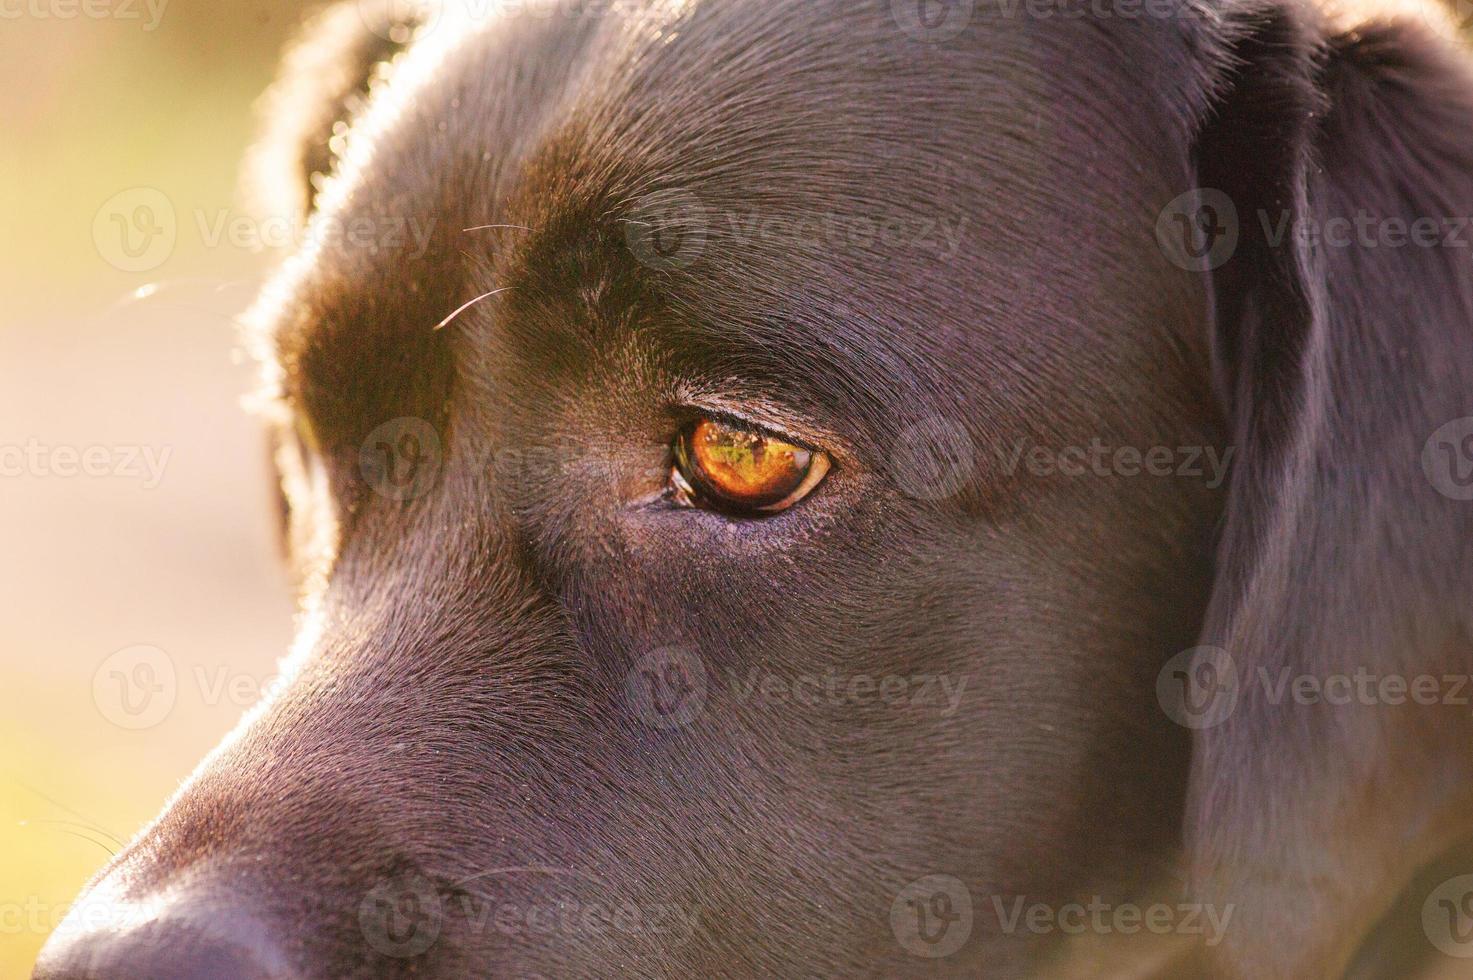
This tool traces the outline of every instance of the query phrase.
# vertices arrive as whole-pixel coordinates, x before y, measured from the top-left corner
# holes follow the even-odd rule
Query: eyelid
[[[811,444],[804,438],[785,429],[758,422],[725,409],[699,406],[681,406],[697,417],[712,420],[728,428],[748,433],[752,435],[792,445],[813,454],[821,455],[827,452],[819,445]]]
[[[803,480],[796,488],[780,501],[764,507],[755,508],[756,513],[771,514],[779,513],[794,506],[808,497],[827,477],[832,465],[827,454],[821,451],[814,451],[809,469]]]
[[[812,422],[808,417],[799,415],[789,407],[759,396],[736,398],[703,390],[686,389],[680,392],[673,406],[679,411],[716,418],[728,424],[796,445],[808,451],[827,455],[835,467],[852,465],[857,455],[848,441],[835,432]]]

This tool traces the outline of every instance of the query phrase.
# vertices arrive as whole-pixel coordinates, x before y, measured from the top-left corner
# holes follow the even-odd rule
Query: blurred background
[[[239,207],[238,168],[253,131],[253,103],[272,77],[277,56],[310,5],[286,0],[17,0],[0,6],[0,416],[0,906],[0,977],[25,977],[36,952],[88,876],[143,825],[270,680],[291,633],[293,606],[276,558],[261,432],[239,404],[254,380],[233,325],[274,256],[251,245],[253,226]]]

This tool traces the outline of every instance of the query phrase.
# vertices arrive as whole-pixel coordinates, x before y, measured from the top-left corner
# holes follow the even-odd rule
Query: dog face
[[[820,18],[803,2],[663,3],[567,19],[513,11],[463,22],[449,9],[382,72],[371,67],[404,44],[367,32],[355,5],[328,13],[292,60],[271,110],[276,184],[302,199],[321,235],[286,265],[256,310],[303,625],[286,688],[244,722],[89,894],[131,924],[96,935],[64,926],[37,975],[374,975],[916,975],[1036,972],[1050,944],[990,913],[996,903],[1142,894],[1176,859],[1185,829],[1199,883],[1269,916],[1276,906],[1250,868],[1316,822],[1308,802],[1247,859],[1232,841],[1258,771],[1252,739],[1290,726],[1243,711],[1196,743],[1197,765],[1228,762],[1188,787],[1190,735],[1157,698],[1162,665],[1205,637],[1252,666],[1267,612],[1242,601],[1256,568],[1282,569],[1258,530],[1275,522],[1262,488],[1299,464],[1284,392],[1309,403],[1338,389],[1305,366],[1322,323],[1298,252],[1245,238],[1226,271],[1163,246],[1163,207],[1210,174],[1240,208],[1303,193],[1305,107],[1319,99],[1308,28],[1260,10],[1233,31],[1190,11],[1150,24],[973,16],[957,31],[879,3]],[[1240,938],[1221,966],[1343,962],[1381,898],[1350,893],[1290,951]],[[1265,57],[1283,30],[1282,90],[1256,92],[1228,56]],[[1254,469],[1225,488],[1223,467],[1241,443]]]

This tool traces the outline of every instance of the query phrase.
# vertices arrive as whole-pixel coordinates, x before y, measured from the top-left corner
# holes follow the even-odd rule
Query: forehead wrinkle
[[[677,60],[688,60],[681,50],[706,48],[713,40],[691,33],[689,16],[699,5],[673,1],[626,18],[606,17],[575,41],[552,44],[556,49],[533,63],[575,65],[537,94],[544,96],[537,124],[511,133],[510,145],[532,153],[533,147],[577,143],[583,167],[570,167],[563,157],[564,184],[612,183],[616,173],[625,175],[624,198],[659,178],[640,176],[653,171],[597,158],[612,151],[644,153],[651,147],[636,128],[619,133],[592,124],[598,118],[610,119],[609,105],[645,106],[634,111],[658,126],[682,115],[677,106],[648,106],[649,91],[636,91],[639,73],[631,68],[652,59],[652,52],[675,51]],[[350,217],[374,180],[383,180],[385,143],[414,144],[414,129],[431,138],[444,91],[460,78],[463,95],[487,92],[493,106],[524,103],[494,77],[485,85],[488,64],[506,63],[517,78],[527,73],[526,44],[502,59],[483,50],[500,41],[483,22],[473,57],[468,55],[468,35],[443,22],[430,38],[412,46],[350,133],[342,161],[320,197],[321,206],[309,235],[314,243],[299,252],[267,288],[258,306],[257,322],[281,323],[283,318],[264,311],[284,311],[292,305],[331,309],[330,283],[311,283],[311,274],[329,261],[317,232],[326,221]],[[487,204],[531,197],[514,193],[515,184],[535,183],[540,171],[535,160],[525,169],[506,165],[514,154],[503,145],[495,173],[481,191]],[[484,223],[503,217],[535,227],[553,220],[546,207],[534,207],[530,217],[505,206],[467,215],[467,222]],[[278,345],[278,358],[260,357],[270,371],[295,360]],[[540,194],[537,205],[560,198],[555,210],[566,210],[568,195]],[[629,91],[619,95],[617,86],[597,84],[621,78],[631,83]],[[595,211],[584,211],[584,228],[596,225]],[[435,323],[454,306],[425,314]],[[510,18],[498,25],[512,32],[522,29]],[[610,212],[618,207],[617,195],[609,194]],[[586,44],[594,33],[604,39],[598,44]],[[456,68],[444,68],[446,60],[460,62]],[[284,388],[279,370],[274,388]],[[562,29],[564,38],[580,32]],[[546,132],[556,121],[561,123],[553,133]],[[442,72],[450,81],[433,77]]]
[[[674,5],[666,23],[609,21],[588,31],[599,43],[572,45],[553,32],[537,46],[525,42],[536,33],[507,19],[506,32],[484,33],[474,49],[448,44],[444,85],[414,88],[426,105],[366,131],[377,145],[371,159],[340,186],[343,201],[364,197],[370,169],[385,170],[384,145],[392,141],[407,160],[446,118],[447,90],[494,108],[523,103],[516,88],[484,83],[521,79],[554,60],[571,66],[533,86],[536,105],[507,136],[495,173],[466,200],[482,202],[464,225],[508,221],[534,228],[511,246],[515,261],[492,260],[492,275],[465,275],[465,288],[419,318],[425,330],[474,294],[503,286],[544,288],[553,294],[596,282],[599,302],[621,293],[606,287],[610,252],[621,247],[617,218],[640,192],[663,185],[692,187],[720,208],[818,206],[872,212],[901,201],[912,207],[933,207],[945,195],[971,203],[998,197],[994,179],[1009,157],[1001,152],[976,174],[928,173],[935,180],[905,183],[911,164],[947,158],[949,143],[993,146],[972,132],[987,122],[1008,122],[1005,97],[979,100],[974,90],[955,127],[927,149],[907,145],[911,116],[938,116],[963,98],[957,84],[941,84],[883,44],[896,32],[855,15],[861,40],[845,44],[832,25],[798,46],[790,29],[804,8],[786,0],[763,5]],[[727,319],[753,316],[753,285],[766,295],[766,309],[781,316],[786,299],[833,312],[833,322],[818,344],[838,351],[864,349],[872,362],[853,365],[868,382],[908,376],[919,360],[923,375],[934,378],[942,350],[934,331],[904,331],[906,318],[949,326],[948,288],[920,289],[916,281],[860,283],[857,270],[839,267],[863,258],[874,270],[893,267],[869,255],[800,256],[788,253],[727,256],[724,269],[695,269],[728,295]],[[855,50],[884,55],[891,82],[877,79],[877,65],[856,65]],[[451,137],[489,145],[497,127],[484,125]],[[348,289],[368,289],[388,278],[370,267]],[[876,337],[862,344],[845,335],[863,321]],[[476,250],[462,268],[479,268],[490,250]],[[711,319],[710,296],[687,311]],[[887,169],[873,169],[879,150],[896,158]],[[769,357],[781,339],[750,345]],[[1025,64],[1000,80],[1015,83],[1028,72]],[[907,87],[894,80],[925,77],[932,84]],[[428,194],[448,181],[429,171]],[[649,285],[655,278],[636,271],[629,279]],[[875,302],[856,310],[865,290]],[[977,70],[955,76],[977,79]]]
[[[556,19],[498,16],[481,18],[467,31],[447,21],[402,55],[351,129],[338,168],[319,194],[318,210],[310,217],[304,243],[271,279],[246,317],[251,352],[261,367],[266,392],[284,395],[312,380],[297,375],[302,349],[314,343],[324,321],[346,306],[364,306],[362,293],[402,283],[407,264],[388,254],[377,258],[345,245],[334,248],[324,231],[334,223],[381,216],[386,203],[433,222],[445,253],[436,257],[441,266],[495,251],[506,230],[463,232],[462,228],[507,221],[505,202],[521,178],[519,161],[539,143],[558,106],[578,88],[573,82],[590,60],[581,54],[597,24],[570,29]],[[468,296],[422,312],[423,330],[429,330]]]

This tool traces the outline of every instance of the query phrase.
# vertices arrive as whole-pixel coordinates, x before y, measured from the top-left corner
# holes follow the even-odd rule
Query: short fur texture
[[[160,818],[92,884],[93,905],[166,904],[160,917],[117,930],[62,926],[36,977],[204,976],[227,961],[236,976],[1036,976],[1061,967],[1059,936],[1004,929],[993,902],[1125,901],[1160,892],[1234,910],[1222,943],[1187,952],[1188,975],[1266,978],[1340,977],[1417,869],[1469,834],[1469,712],[1454,707],[1308,706],[1268,699],[1256,673],[1470,673],[1470,504],[1440,495],[1422,472],[1421,447],[1442,423],[1473,414],[1473,281],[1468,250],[1318,246],[1271,234],[1281,215],[1295,225],[1362,213],[1406,220],[1473,215],[1473,82],[1463,53],[1420,20],[1336,22],[1292,2],[1184,2],[1170,17],[1033,18],[981,3],[954,37],[918,38],[886,0],[653,0],[549,17],[519,12],[371,34],[348,2],[318,18],[268,103],[263,186],[323,220],[434,224],[422,256],[331,241],[288,262],[258,311],[305,622],[289,685],[209,757]],[[680,420],[715,400],[824,445],[837,467],[818,492],[790,511],[754,522],[650,503]],[[1123,474],[1071,480],[1004,465],[1016,446],[1089,446],[1234,448],[1228,486]],[[1191,732],[1169,720],[1155,694],[1163,663],[1199,643],[1228,650],[1242,681],[1240,706],[1221,724]],[[939,872],[963,881],[977,908],[969,941],[945,959],[916,956],[891,931],[896,898],[911,880]],[[1241,240],[1230,260],[1205,273],[1177,267],[1155,238],[1161,209],[1191,187],[1218,188],[1236,204]],[[749,680],[832,673],[965,680],[955,713],[931,702],[802,704],[750,694]],[[361,461],[372,432],[405,416],[428,423],[442,446],[434,486],[409,500],[374,492]],[[594,904],[696,911],[687,930],[496,930],[472,910]],[[704,666],[704,709],[686,725],[652,726],[628,694],[642,662],[668,648]],[[444,910],[429,949],[398,956],[364,939],[369,898],[408,881]],[[904,454],[939,430],[974,450],[953,493],[917,493]],[[675,213],[695,254],[642,252],[640,230]],[[934,229],[897,240],[829,232],[878,218]],[[965,229],[949,253],[928,244],[941,227]],[[753,233],[771,217],[803,233]]]

